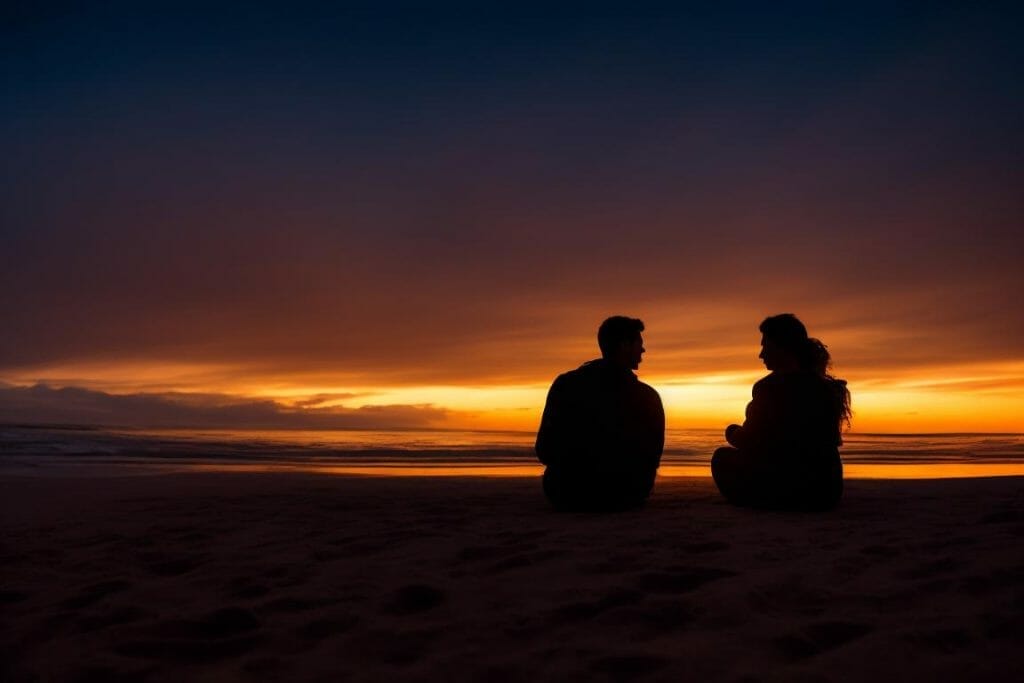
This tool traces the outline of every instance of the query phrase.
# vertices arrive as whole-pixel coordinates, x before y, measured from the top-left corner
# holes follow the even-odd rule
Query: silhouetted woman
[[[725,438],[733,447],[718,448],[712,459],[712,474],[721,493],[735,505],[774,509],[821,510],[835,507],[842,494],[842,464],[839,454],[842,427],[849,424],[850,396],[844,380],[834,378],[828,371],[831,359],[826,347],[817,339],[809,338],[805,326],[794,315],[786,313],[767,318],[759,325],[762,336],[760,357],[770,373],[754,385],[744,424],[728,426]]]

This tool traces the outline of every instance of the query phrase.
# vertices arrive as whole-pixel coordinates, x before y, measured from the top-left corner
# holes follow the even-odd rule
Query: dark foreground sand
[[[0,589],[0,677],[5,681],[38,680],[526,681],[605,680],[1010,680],[1024,670],[1024,481],[1014,478],[928,481],[852,481],[842,508],[828,515],[766,514],[731,508],[719,500],[709,479],[662,480],[648,509],[621,515],[560,515],[549,511],[534,481],[518,479],[382,479],[305,475],[208,473],[125,478],[0,478],[2,546]]]

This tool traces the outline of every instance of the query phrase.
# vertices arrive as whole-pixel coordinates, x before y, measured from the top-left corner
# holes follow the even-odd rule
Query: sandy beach
[[[619,515],[556,514],[547,507],[536,481],[517,478],[397,478],[280,474],[197,473],[126,477],[2,477],[1,679],[7,681],[198,681],[247,680],[314,681],[681,681],[1002,680],[1024,664],[1024,479],[1012,478],[848,482],[843,506],[829,514],[760,513],[729,507],[718,498],[710,479],[662,479],[647,509]]]

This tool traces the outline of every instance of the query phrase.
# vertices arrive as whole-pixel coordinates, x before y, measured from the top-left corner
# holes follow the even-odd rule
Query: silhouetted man
[[[664,443],[664,412],[659,395],[653,388],[639,381],[634,373],[645,351],[641,334],[645,327],[640,320],[616,315],[604,321],[597,332],[602,356],[556,378],[549,391],[536,443],[537,456],[546,467],[543,480],[545,495],[560,510],[624,510],[642,505],[652,490]]]

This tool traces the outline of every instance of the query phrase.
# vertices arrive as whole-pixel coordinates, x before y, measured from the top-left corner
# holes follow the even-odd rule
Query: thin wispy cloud
[[[0,423],[19,424],[35,424],[42,423],[154,428],[351,429],[394,429],[437,426],[445,421],[449,411],[431,405],[368,405],[353,409],[340,408],[295,408],[270,400],[254,400],[222,395],[156,394],[138,394],[116,395],[73,387],[56,388],[38,384],[30,387],[0,386]]]

